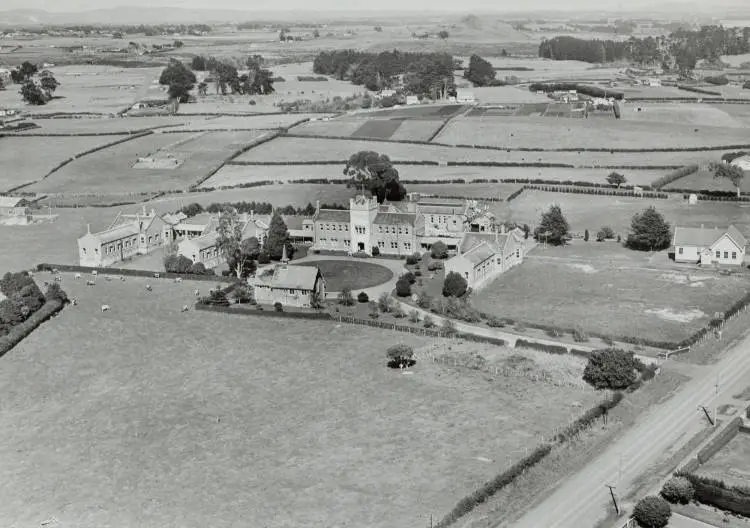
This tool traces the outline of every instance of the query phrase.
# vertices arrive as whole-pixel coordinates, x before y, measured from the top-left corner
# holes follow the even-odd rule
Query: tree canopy
[[[461,297],[468,291],[468,284],[466,279],[456,272],[449,272],[445,278],[442,291],[443,297]]]
[[[738,198],[741,194],[741,185],[744,178],[744,172],[742,168],[736,165],[729,163],[711,163],[709,166],[709,171],[713,174],[714,178],[723,178],[729,180],[735,187]]]
[[[618,186],[623,184],[627,181],[625,176],[617,172],[612,172],[607,176],[606,180],[609,184],[614,185],[618,185]]]
[[[279,212],[275,211],[272,216],[267,237],[264,246],[264,250],[272,260],[281,260],[284,246],[286,246],[287,253],[287,257],[291,259],[294,252],[294,248],[289,240],[288,229]]]
[[[402,201],[406,195],[406,189],[399,180],[399,174],[388,156],[372,151],[361,151],[352,155],[345,166],[343,173],[350,177],[349,185],[359,188],[364,187],[381,203],[386,200],[393,201]]]
[[[626,245],[632,249],[644,251],[657,251],[665,249],[669,247],[671,243],[671,228],[669,224],[659,212],[652,205],[642,212],[634,215],[631,222],[631,231],[627,238]]]
[[[475,86],[492,86],[495,82],[496,72],[492,64],[479,56],[475,54],[470,56],[469,67],[465,70],[464,77]]]
[[[662,498],[657,496],[647,496],[639,501],[636,505],[633,511],[633,516],[641,527],[646,528],[664,528],[669,524],[669,520],[671,516],[671,508],[668,502]]]
[[[541,220],[534,232],[535,239],[539,241],[544,241],[553,245],[563,245],[566,241],[568,237],[569,225],[561,210],[560,205],[552,205],[547,211],[542,214]]]
[[[242,239],[243,229],[244,227],[235,209],[227,208],[220,214],[217,229],[217,248],[228,265],[232,259],[239,250]],[[240,272],[238,271],[236,276],[240,277]]]
[[[584,371],[583,380],[599,390],[603,389],[620,390],[625,389],[634,383],[638,376],[636,368],[637,362],[632,353],[620,349],[611,348],[592,352]]]
[[[172,59],[162,72],[159,79],[159,84],[168,86],[168,92],[170,97],[178,100],[182,103],[187,102],[190,92],[196,84],[196,77],[194,73],[178,60]]]
[[[20,91],[24,101],[32,105],[43,105],[47,103],[48,99],[46,94],[39,84],[30,79],[30,80],[25,81]]]

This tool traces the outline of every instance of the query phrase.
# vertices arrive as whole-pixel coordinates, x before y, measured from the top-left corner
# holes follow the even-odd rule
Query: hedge
[[[652,184],[652,188],[659,189],[664,186],[677,180],[685,177],[698,171],[700,166],[697,164],[692,164],[683,167],[657,179]]]
[[[716,91],[703,89],[701,88],[678,84],[677,87],[678,89],[692,92],[701,94],[710,95],[721,97],[721,93]]]
[[[568,348],[564,346],[560,345],[556,345],[541,343],[533,341],[529,341],[522,339],[517,339],[515,347],[519,347],[533,349],[542,351],[553,354],[568,354]]]
[[[716,507],[722,510],[748,517],[750,517],[750,488],[737,486],[729,486],[724,481],[701,476],[685,471],[679,471],[674,475],[683,477],[689,480],[695,489],[694,500],[704,504]]]
[[[612,394],[612,399],[608,399],[596,406],[590,409],[582,416],[569,425],[554,437],[557,442],[562,443],[573,438],[582,431],[591,426],[595,420],[606,414],[620,403],[623,398],[623,394],[619,391]]]
[[[700,464],[705,464],[712,457],[733,438],[734,438],[739,431],[739,427],[742,425],[743,421],[742,417],[737,417],[729,422],[727,426],[702,449],[697,453],[697,459]]]
[[[303,312],[277,311],[270,308],[261,310],[244,306],[238,306],[232,307],[208,305],[199,303],[196,303],[195,310],[217,312],[241,315],[268,317],[274,317],[321,320],[332,320],[333,318],[329,312]]]
[[[31,315],[24,321],[15,326],[6,334],[0,337],[0,358],[14,347],[40,325],[64,308],[64,303],[56,299],[46,301],[41,308]]]
[[[557,163],[531,162],[492,162],[470,161],[464,162],[448,161],[447,166],[496,167],[524,167],[547,168],[575,168],[575,166],[571,164]]]
[[[636,197],[656,199],[668,199],[669,195],[665,193],[657,193],[645,191],[641,193],[637,193],[633,191],[604,190],[600,189],[584,187],[546,186],[532,184],[525,185],[526,189],[543,191],[548,192],[555,192],[575,194],[583,194],[607,196],[615,196]]]
[[[50,271],[54,269],[66,272],[74,272],[89,273],[95,270],[98,274],[107,275],[116,275],[155,278],[156,273],[163,279],[168,279],[181,278],[187,280],[192,280],[208,282],[215,282],[234,283],[237,278],[214,275],[201,275],[174,273],[170,272],[104,267],[94,267],[73,265],[40,263],[36,267],[37,271]]]

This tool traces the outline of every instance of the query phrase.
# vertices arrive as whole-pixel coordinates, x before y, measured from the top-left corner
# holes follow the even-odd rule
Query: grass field
[[[438,143],[498,146],[510,148],[632,148],[706,147],[747,143],[747,136],[736,128],[702,126],[697,129],[669,123],[643,122],[609,119],[605,120],[541,118],[537,117],[468,117],[453,119],[434,140]],[[648,159],[648,154],[643,154],[644,159]]]
[[[0,172],[0,190],[5,190],[40,179],[60,163],[75,155],[95,147],[117,141],[118,137],[106,136],[100,137],[86,137],[26,138],[10,137],[0,138],[0,166],[5,167]]]
[[[733,222],[743,233],[750,233],[750,205],[726,202],[700,202],[694,205],[689,205],[683,199],[655,200],[635,198],[553,193],[537,191],[524,191],[520,196],[508,204],[492,204],[492,208],[499,218],[534,225],[538,223],[542,213],[554,204],[559,204],[568,221],[573,232],[582,232],[588,228],[593,234],[602,226],[609,225],[617,232],[625,236],[630,226],[632,216],[643,211],[647,207],[653,205],[673,227],[677,225],[699,227],[702,223],[707,227],[724,227]]]
[[[72,119],[61,118],[39,119],[32,120],[41,127],[16,133],[20,136],[27,136],[51,134],[65,134],[72,135],[83,134],[120,133],[125,134],[143,130],[164,127],[170,130],[179,125],[189,125],[192,121],[195,126],[206,121],[202,118],[170,116],[121,117],[99,118],[95,117]]]
[[[741,119],[737,119],[724,105],[693,104],[675,103],[646,103],[634,102],[621,105],[621,120],[655,123],[671,123],[683,125],[738,128],[747,126]]]
[[[736,189],[730,181],[724,178],[714,178],[713,174],[706,170],[700,170],[696,172],[672,182],[664,187],[665,190],[674,189],[724,191],[735,193]],[[744,178],[740,185],[741,191],[745,192],[750,191],[750,179]]]
[[[730,485],[742,486],[746,487],[750,486],[750,435],[739,433],[725,446],[706,463],[701,466],[697,473],[703,476],[722,480]]]
[[[240,132],[213,132],[200,134],[185,132],[170,134],[155,134],[136,139],[83,157],[69,164],[32,188],[33,192],[142,192],[160,190],[185,189],[222,163],[237,150],[269,132],[259,130]],[[182,160],[181,165],[173,169],[157,169],[133,167],[139,157],[155,157],[164,158],[171,154]]]
[[[519,266],[503,274],[473,297],[477,309],[526,322],[550,324],[566,328],[580,327],[586,330],[617,336],[636,336],[659,341],[680,341],[707,323],[715,312],[724,310],[750,290],[750,281],[746,276],[723,277],[711,272],[680,272],[665,270],[653,270],[613,261],[605,252],[598,260],[592,256],[586,259],[576,258],[574,249],[560,248],[544,250],[537,249]]]
[[[461,498],[503,469],[509,460],[520,458],[526,448],[594,403],[601,396],[592,391],[531,381],[521,376],[494,380],[479,372],[453,369],[420,360],[409,377],[385,367],[385,350],[391,343],[427,344],[424,339],[364,327],[286,320],[270,333],[267,319],[194,312],[180,313],[179,308],[192,300],[193,284],[149,280],[155,291],[146,293],[143,280],[103,282],[88,288],[66,273],[62,286],[81,302],[44,325],[3,358],[0,382],[5,389],[0,427],[0,449],[5,475],[0,487],[4,499],[0,511],[2,525],[35,525],[53,516],[63,523],[90,526],[120,525],[154,527],[177,523],[185,527],[214,525],[394,527],[426,525],[431,514],[439,518]],[[111,312],[100,314],[101,303],[111,304]]]
[[[317,260],[297,263],[303,266],[314,266],[319,268],[326,282],[326,292],[339,292],[347,287],[355,291],[385,283],[393,278],[393,274],[391,270],[383,266],[369,262],[340,260]]]

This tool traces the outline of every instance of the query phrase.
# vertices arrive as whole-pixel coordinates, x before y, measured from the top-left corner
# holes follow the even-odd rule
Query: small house
[[[248,278],[248,285],[253,288],[255,300],[261,304],[274,304],[278,302],[285,306],[291,306],[301,308],[311,308],[315,297],[322,301],[326,296],[325,281],[319,268],[312,266],[303,266],[289,265],[286,256],[286,249],[285,247],[281,263],[258,272],[255,277]]]
[[[718,264],[723,265],[733,265],[740,266],[744,264],[747,240],[735,226],[731,225],[727,229],[712,228],[676,227],[671,250],[674,254],[675,261],[685,263],[696,263],[702,265]]]
[[[470,288],[477,289],[486,284],[499,275],[522,262],[525,255],[525,248],[522,236],[515,230],[509,233],[467,233],[459,245],[458,254],[445,262],[445,273],[455,272],[465,278]]]
[[[456,101],[463,104],[472,104],[476,102],[476,98],[474,93],[470,91],[464,90],[457,90]]]
[[[738,167],[744,171],[750,171],[750,155],[744,155],[739,157],[732,160],[731,164]]]
[[[406,97],[406,105],[415,105],[420,103],[418,96],[414,95],[410,95]]]
[[[0,216],[13,216],[26,215],[29,203],[26,199],[20,197],[4,196],[0,196]]]
[[[178,254],[191,260],[194,264],[201,263],[208,269],[214,268],[218,266],[220,262],[220,254],[217,243],[218,235],[217,231],[212,231],[203,235],[183,240],[178,243]]]

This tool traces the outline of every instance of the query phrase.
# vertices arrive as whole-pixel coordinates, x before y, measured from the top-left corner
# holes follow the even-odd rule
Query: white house
[[[459,246],[459,253],[445,262],[445,274],[452,272],[457,273],[466,279],[469,287],[477,289],[514,266],[521,263],[525,255],[525,247],[523,243],[523,237],[515,230],[509,233],[467,233]]]
[[[473,92],[459,89],[457,91],[456,102],[461,103],[468,104],[472,104],[476,102],[475,94]]]
[[[746,155],[739,157],[732,160],[731,164],[740,168],[744,171],[750,171],[750,155]]]
[[[419,100],[418,96],[412,95],[408,95],[410,96],[406,96],[406,105],[414,105],[419,104]]]
[[[286,248],[284,248],[282,263],[258,272],[255,277],[248,278],[248,285],[253,288],[255,300],[261,304],[274,304],[278,302],[285,306],[304,307],[311,307],[313,294],[321,300],[325,299],[325,281],[319,269],[314,266],[301,266],[289,265],[286,256]]]
[[[676,227],[673,239],[672,249],[676,262],[697,263],[704,265],[716,264],[727,265],[743,265],[746,251],[746,239],[735,226],[731,225],[727,229],[709,228]]]

